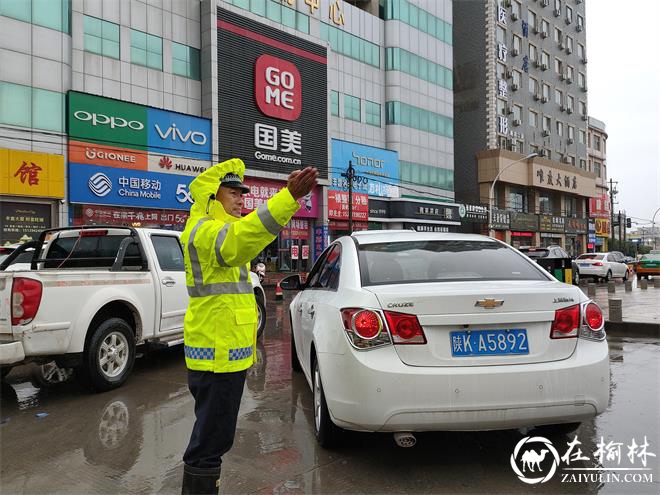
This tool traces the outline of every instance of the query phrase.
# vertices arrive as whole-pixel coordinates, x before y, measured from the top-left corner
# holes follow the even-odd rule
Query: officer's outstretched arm
[[[289,191],[284,188],[254,211],[237,221],[226,225],[219,231],[216,238],[215,247],[211,256],[211,264],[218,266],[241,266],[252,260],[265,248],[271,243],[300,207]]]

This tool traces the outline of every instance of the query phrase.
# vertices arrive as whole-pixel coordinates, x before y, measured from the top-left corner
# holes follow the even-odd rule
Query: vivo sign
[[[211,160],[211,120],[163,110],[112,99],[71,91],[68,98],[69,102],[69,139],[84,142],[90,142],[130,149],[145,150],[162,154],[182,156],[203,160]]]

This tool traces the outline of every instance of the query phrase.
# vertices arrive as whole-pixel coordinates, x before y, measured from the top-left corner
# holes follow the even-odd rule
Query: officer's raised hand
[[[287,187],[293,198],[297,200],[310,192],[317,185],[319,173],[315,167],[306,167],[305,169],[294,171],[289,175],[287,182]]]

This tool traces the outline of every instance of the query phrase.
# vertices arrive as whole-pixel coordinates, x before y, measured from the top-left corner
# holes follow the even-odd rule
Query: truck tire
[[[131,328],[126,321],[120,318],[111,318],[101,322],[96,328],[91,329],[93,333],[85,350],[83,360],[83,375],[87,383],[93,390],[101,392],[117,388],[125,382],[132,369],[135,359],[136,352],[135,347],[135,337]]]
[[[267,320],[266,315],[266,310],[262,295],[255,290],[255,296],[257,307],[257,312],[258,316],[257,323],[257,338],[261,337],[265,329]]]

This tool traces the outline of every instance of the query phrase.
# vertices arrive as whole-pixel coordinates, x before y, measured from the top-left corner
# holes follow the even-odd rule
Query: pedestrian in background
[[[189,388],[195,400],[195,422],[189,444],[183,456],[184,470],[182,494],[218,494],[222,457],[232,446],[247,369],[256,361],[257,308],[249,273],[249,262],[271,243],[300,207],[297,200],[305,196],[317,185],[318,171],[311,167],[290,173],[286,186],[256,210],[242,218],[243,196],[250,189],[243,184],[245,166],[242,160],[234,158],[211,167],[191,182],[190,191],[194,201],[181,241],[183,245],[189,303],[184,322],[184,346]]]

